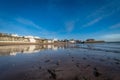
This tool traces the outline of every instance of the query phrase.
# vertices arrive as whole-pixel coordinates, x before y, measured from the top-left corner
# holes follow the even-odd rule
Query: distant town
[[[70,43],[74,44],[77,43],[101,43],[105,41],[102,40],[88,39],[84,41],[81,40],[69,39],[60,40],[56,39],[44,39],[37,36],[20,36],[16,34],[10,34],[4,33],[0,33],[0,45],[11,44],[56,44],[61,43],[59,44]]]

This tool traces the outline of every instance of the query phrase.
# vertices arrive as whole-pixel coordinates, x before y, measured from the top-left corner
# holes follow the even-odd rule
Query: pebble
[[[49,69],[47,70],[48,72],[51,76],[51,78],[56,79],[56,77],[55,70],[51,70]]]
[[[50,62],[50,60],[46,60],[45,62]]]
[[[94,69],[93,73],[95,77],[98,77],[102,74],[98,72],[97,68],[94,68]]]

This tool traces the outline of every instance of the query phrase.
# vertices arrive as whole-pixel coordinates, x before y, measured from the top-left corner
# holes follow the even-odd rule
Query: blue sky
[[[84,40],[88,38],[90,38],[99,39],[109,41],[120,41],[120,0],[0,0],[0,32],[6,33],[10,33],[22,35],[29,35],[38,36],[44,38],[50,38],[67,39],[71,39],[71,38]]]

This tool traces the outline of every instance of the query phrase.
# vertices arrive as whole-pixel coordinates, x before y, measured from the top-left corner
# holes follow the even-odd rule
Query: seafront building
[[[68,40],[67,39],[63,40],[53,39],[44,39],[37,36],[29,36],[31,35],[27,36],[20,36],[16,34],[10,34],[0,33],[0,45],[4,44],[2,45],[7,44],[48,44],[59,43],[57,44],[61,43],[59,44],[64,43],[69,43],[73,44],[78,43],[82,43],[82,42],[81,40],[76,40],[72,39]],[[85,43],[100,43],[105,41],[92,39],[88,39],[85,41],[83,41]]]
[[[55,40],[53,39],[54,40],[50,39],[41,39],[40,37],[34,36],[20,36],[16,34],[10,34],[0,33],[0,43],[34,43],[38,44],[47,43],[54,43]]]
[[[87,40],[83,42],[88,43],[102,43],[106,41],[101,40],[89,39],[88,39]]]

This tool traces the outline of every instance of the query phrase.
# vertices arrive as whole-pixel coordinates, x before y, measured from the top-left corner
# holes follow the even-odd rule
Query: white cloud
[[[98,17],[100,18],[97,18],[91,21],[84,25],[83,26],[83,27],[87,27],[92,25],[98,22],[102,19],[102,17]]]
[[[101,36],[101,39],[108,41],[120,41],[120,34],[108,34]]]
[[[23,18],[14,18],[12,19],[7,20],[3,19],[0,19],[0,27],[1,25],[2,29],[0,29],[1,32],[11,33],[23,35],[36,35],[37,33],[37,37],[39,35],[41,37],[51,38],[52,36],[56,36],[57,34],[57,32],[55,32],[49,31],[45,29],[42,27],[41,27],[33,22],[33,21]],[[35,28],[36,30],[32,30],[28,28],[31,27],[33,27],[33,29]],[[9,28],[11,29],[13,30],[9,30]]]
[[[22,24],[31,26],[38,29],[40,29],[42,28],[33,22],[33,21],[22,18],[16,18],[15,20],[18,22]]]
[[[120,28],[120,23],[118,23],[110,27],[112,29],[116,28]]]
[[[119,7],[120,3],[118,0],[112,0],[114,1],[109,1],[109,3],[101,7],[95,11],[91,14],[86,17],[88,18],[92,17],[96,16],[94,17],[99,16],[107,16],[108,14],[108,16],[113,14],[118,11],[120,11],[120,5]]]
[[[42,27],[41,27],[32,21],[24,18],[16,18],[15,20],[20,23],[25,25],[26,26],[30,26],[37,29],[38,31],[39,29],[39,34],[42,35],[44,35],[44,37],[47,37],[45,36],[50,37],[49,35],[51,35],[51,37],[56,35],[57,33],[56,32],[52,32],[47,30]]]
[[[88,14],[87,19],[92,18],[94,18],[92,20],[83,25],[83,27],[88,27],[95,24],[96,23],[105,18],[114,14],[119,11],[120,11],[120,2],[116,0],[115,0],[113,1],[112,1],[105,5],[93,12],[91,12],[93,13],[89,15]]]
[[[69,22],[65,22],[65,25],[67,32],[70,32],[74,29],[75,25],[75,21],[67,21]]]

